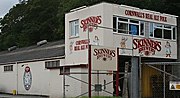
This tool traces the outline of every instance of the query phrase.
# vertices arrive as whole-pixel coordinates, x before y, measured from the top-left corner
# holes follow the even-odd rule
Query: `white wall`
[[[74,51],[74,47],[75,45],[76,47],[76,42],[80,40],[87,40],[88,38],[88,33],[89,33],[90,43],[91,44],[93,44],[94,37],[98,35],[99,41],[99,45],[110,47],[120,47],[120,43],[122,39],[122,37],[127,37],[128,39],[126,43],[126,47],[130,49],[126,51],[126,54],[121,54],[121,53],[118,55],[126,55],[131,56],[132,54],[132,36],[127,34],[115,34],[112,29],[93,28],[92,32],[88,32],[87,29],[84,33],[83,28],[81,28],[82,24],[82,20],[89,18],[87,17],[96,16],[101,16],[101,19],[102,23],[97,25],[106,27],[113,28],[113,15],[121,17],[124,17],[132,19],[141,20],[148,22],[167,24],[176,26],[177,24],[176,20],[177,22],[176,16],[164,14],[157,12],[152,11],[144,10],[138,8],[126,6],[121,5],[104,3],[99,4],[88,7],[72,12],[67,13],[65,16],[65,46],[66,44],[65,51],[65,65],[74,65],[87,64],[88,62],[88,54],[87,49],[85,50]],[[89,86],[83,83],[79,85],[79,81],[77,81],[71,78],[67,77],[66,78],[66,82],[68,86],[66,92],[68,96],[74,96],[80,94],[87,91]],[[161,42],[161,48],[162,48],[160,52],[159,51],[154,55],[149,55],[146,57],[162,58],[166,58],[165,47],[167,40],[161,39],[149,38],[154,41],[158,41]],[[70,29],[69,22],[78,19],[79,21],[79,36],[75,37],[70,37]],[[177,44],[176,40],[169,40],[170,44],[171,42],[172,52],[173,56],[167,58],[169,59],[176,59],[177,57],[177,51],[176,46],[177,48]],[[102,85],[105,79],[107,83],[113,80],[113,75],[111,76],[104,75],[100,75],[100,79],[99,81]],[[145,17],[143,17],[143,18],[136,15],[127,15],[125,12],[128,10],[136,12],[144,13]],[[82,75],[71,75],[83,80],[88,81],[88,76],[84,74]],[[167,18],[166,21],[160,20],[156,20],[154,17],[155,16],[163,17]],[[83,73],[83,71],[87,72],[87,70],[86,69],[82,69],[76,68],[78,69],[71,69],[72,72],[80,71],[80,69]],[[96,75],[92,75],[92,83],[97,83],[97,77]],[[112,84],[107,87],[108,91],[113,92],[113,86]],[[138,56],[139,56],[138,49],[135,49],[133,55]],[[136,36],[133,38],[140,39],[144,39],[145,37]],[[146,17],[148,15],[152,15],[153,17],[152,19]],[[81,88],[81,91],[76,89],[73,88]],[[104,93],[100,93],[100,95],[107,95]],[[69,51],[72,50],[70,48],[72,44],[73,50]],[[94,96],[97,93],[93,93]],[[148,33],[150,32],[146,32],[144,33]]]
[[[168,14],[164,14],[158,13],[160,14],[155,14],[155,12],[151,11],[143,10],[135,8],[131,8],[126,6],[125,7],[115,4],[104,4],[104,9],[103,14],[104,12],[103,19],[103,26],[113,28],[113,15],[120,16],[118,17],[123,17],[132,19],[143,20],[143,21],[159,23],[173,25],[177,26],[177,20],[175,16],[167,15]],[[125,53],[123,54],[121,54],[122,52],[122,48],[121,50],[120,48],[120,53],[119,55],[124,55],[131,56],[132,54],[132,45],[134,47],[132,39],[143,39],[146,37],[142,36],[138,36],[134,35],[132,38],[132,35],[116,33],[113,33],[112,30],[105,29],[103,30],[104,34],[104,44],[105,46],[114,47],[119,47],[121,48],[120,45],[121,42],[123,37],[127,39],[126,43],[125,41],[126,46]],[[143,54],[143,56],[146,57],[165,58],[170,59],[177,59],[177,48],[176,50],[177,45],[177,41],[175,40],[162,39],[154,38],[150,38],[151,40],[161,42],[161,51],[155,51],[155,55],[144,55],[144,51]],[[125,15],[125,10],[129,10],[138,12],[147,13],[153,15],[157,15],[165,17],[167,17],[167,22],[161,21],[157,21],[152,19],[140,18],[139,18],[135,16],[131,16]],[[172,55],[170,57],[166,57],[166,50],[165,46],[167,41],[170,43],[171,47],[171,53]],[[134,50],[134,54],[132,55],[138,56],[139,56],[139,50],[137,49],[133,49]],[[148,34],[150,33],[148,32],[144,32]],[[108,40],[105,40],[106,39]]]
[[[81,90],[81,82],[70,77],[66,75],[65,78],[65,85],[66,85],[65,89],[65,93],[66,97],[74,97],[80,95],[82,93]],[[81,72],[81,68],[70,68],[70,72]],[[72,74],[69,76],[71,76],[78,79],[82,80],[81,77],[81,75],[79,74]]]
[[[7,66],[5,65],[0,65],[0,92],[12,93],[12,90],[16,90],[17,88],[17,73],[16,64],[7,64],[9,65],[13,65],[13,71],[10,71],[4,72],[4,66]]]
[[[88,74],[80,74],[81,72],[84,73],[88,73],[87,68],[71,68],[70,71],[73,72],[80,73],[78,74],[73,74],[69,75],[71,76],[80,80],[82,80],[80,81],[79,81],[70,77],[66,75],[65,78],[66,84],[67,86],[65,88],[66,92],[64,93],[66,93],[66,97],[75,97],[84,93],[88,92],[88,88],[88,84],[85,84],[88,83]],[[92,74],[92,81],[91,79],[92,85],[98,84],[96,83],[100,82],[98,83],[104,85],[104,81],[105,79],[106,83],[113,81],[113,75],[99,74],[99,81],[97,81],[97,74]],[[106,89],[105,90],[109,92],[113,93],[113,83],[108,84],[110,85],[106,85]],[[112,96],[112,95],[103,91],[102,91],[98,93],[100,94],[98,95],[102,96]],[[91,92],[92,96],[98,96],[97,92],[93,91]],[[104,73],[108,71],[106,71],[100,71],[100,73]],[[93,85],[91,88],[93,90],[95,89]],[[82,96],[88,96],[88,93],[84,95]],[[96,73],[96,71],[91,71],[94,73]],[[86,82],[86,83],[80,82],[83,81]],[[104,87],[101,88],[104,90]]]
[[[40,61],[36,62],[22,63],[18,64],[18,93],[21,94],[27,94],[42,95],[49,95],[49,84],[50,86],[49,77],[50,70],[49,69],[45,69],[45,62],[43,61]],[[32,83],[31,87],[28,91],[26,90],[25,90],[23,82],[23,78],[24,72],[26,66],[29,66],[31,71],[32,77]]]
[[[88,32],[87,28],[86,31],[83,31],[83,27],[82,29],[80,26],[82,26],[81,21],[88,18],[92,16],[94,17],[101,16],[101,20],[103,17],[103,6],[101,5],[97,5],[89,7],[88,7],[84,9],[73,12],[67,13],[65,16],[65,33],[66,31],[65,38],[65,43],[66,45],[65,50],[66,58],[65,56],[65,61],[66,65],[81,64],[87,64],[88,60],[87,62],[88,57],[87,54],[87,49],[84,50],[74,51],[74,47],[72,52],[70,52],[70,43],[73,43],[73,47],[76,46],[76,41],[83,40],[88,40]],[[70,34],[69,22],[75,20],[79,18],[79,35],[80,36],[71,38],[69,32]],[[93,43],[93,38],[94,40],[95,36],[98,36],[100,40],[100,43],[102,46],[103,42],[103,33],[99,30],[101,29],[95,29],[94,27],[93,32],[89,32],[90,43]],[[82,46],[81,44],[80,46]]]
[[[102,91],[100,92],[99,91],[99,96],[112,96],[113,93],[113,84],[112,80],[113,82],[113,74],[111,75],[104,74],[105,73],[109,73],[106,71],[99,71],[100,74],[99,75],[99,77],[98,75],[98,74],[92,74],[92,83],[93,85],[98,84],[98,82],[99,82],[100,85],[101,83],[102,87]],[[98,92],[94,92],[96,91],[92,92],[93,97],[94,96],[98,96]],[[106,85],[105,84],[105,89],[104,86],[104,80],[105,82],[106,83],[112,82],[110,84]],[[97,71],[93,71],[91,72],[97,73]],[[109,92],[112,93],[112,94],[106,93],[108,92]],[[92,89],[95,89],[93,86]],[[98,76],[99,78],[99,81],[98,81]],[[101,74],[102,72],[103,74]],[[104,90],[105,90],[104,92],[103,89]],[[108,91],[106,92],[105,91],[106,91]]]
[[[176,16],[162,13],[149,10],[143,9],[138,8],[124,5],[110,4],[105,4],[107,10],[107,8],[113,9],[111,11],[114,15],[130,18],[140,20],[146,21],[159,23],[173,25],[177,25],[177,21]],[[132,15],[128,15],[126,14],[126,10],[128,10],[140,13],[144,13],[144,17],[141,17],[143,16],[139,14],[139,16],[134,14]],[[154,16],[156,16],[154,15],[165,17],[167,18],[166,21],[161,20],[159,16],[158,20],[155,20]],[[148,16],[148,14],[153,16],[151,17],[153,18],[148,18],[147,14]],[[107,13],[109,13],[108,11]]]
[[[12,93],[12,90],[16,90],[18,93],[19,94],[24,94],[41,95],[49,95],[53,97],[51,98],[57,98],[58,95],[59,97],[60,98],[61,98],[63,93],[62,94],[63,89],[62,78],[59,74],[59,69],[54,70],[50,71],[50,69],[46,69],[45,66],[45,61],[34,61],[36,62],[31,62],[23,63],[13,64],[13,70],[14,71],[4,72],[4,66],[7,66],[5,65],[0,65],[0,92],[8,93]],[[30,89],[28,90],[25,89],[23,81],[24,71],[25,73],[25,67],[28,66],[30,67],[30,69],[32,77],[32,83]],[[62,60],[61,65],[64,63],[64,60],[60,59]],[[10,65],[9,63],[8,65]]]
[[[66,53],[65,63],[68,65],[74,65],[87,63],[87,50],[75,51],[74,50],[71,54],[70,52],[70,48],[69,47],[71,42],[74,42],[73,46],[75,46],[75,42],[78,40],[87,39],[87,31],[83,33],[83,28],[80,27],[81,25],[81,21],[89,17],[94,16],[101,16],[102,23],[97,25],[106,27],[113,28],[113,15],[117,16],[122,17],[133,19],[140,20],[147,22],[151,22],[155,23],[166,24],[176,26],[177,24],[177,20],[176,16],[165,14],[159,13],[159,12],[144,10],[137,8],[128,6],[113,4],[105,3],[101,3],[96,5],[88,7],[72,12],[70,12],[66,14],[65,23],[65,27],[66,33],[65,37],[66,43],[65,53]],[[94,36],[98,36],[99,40],[99,45],[110,47],[120,47],[120,43],[122,39],[122,37],[125,37],[129,39],[126,41],[126,45],[129,50],[128,50],[127,54],[119,54],[122,55],[127,55],[131,56],[132,54],[132,36],[128,34],[113,33],[113,30],[109,29],[96,28],[91,32],[89,33],[90,43],[91,44],[93,44]],[[144,55],[144,56],[149,57],[162,58],[173,59],[177,59],[177,48],[176,50],[177,45],[177,41],[175,40],[162,39],[154,38],[149,38],[149,36],[148,35],[148,39],[152,39],[153,41],[157,41],[161,42],[161,48],[162,48],[160,52],[159,51],[154,55],[147,55],[149,56]],[[79,33],[80,33],[78,37],[72,38],[69,37],[69,21],[75,20],[79,19]],[[170,42],[172,55],[170,57],[166,57],[166,52],[165,45],[167,41]],[[139,17],[135,15],[127,15],[126,13],[127,9],[129,11],[139,12],[144,14],[144,17]],[[154,16],[165,17],[166,17],[166,21],[160,20],[155,20]],[[143,39],[146,37],[144,36],[136,36],[136,34],[133,38],[139,39]],[[135,49],[134,54],[135,56],[139,56],[138,49]],[[148,15],[152,15],[153,17],[154,18],[150,19],[146,17]],[[146,31],[145,33],[149,34],[150,33]]]
[[[50,89],[49,87],[50,98],[62,98],[63,96],[63,76],[62,75],[58,75],[60,74],[60,70],[58,69],[51,69],[50,72]]]

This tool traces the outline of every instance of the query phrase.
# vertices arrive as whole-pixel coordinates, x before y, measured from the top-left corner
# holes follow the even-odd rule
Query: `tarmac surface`
[[[1,94],[0,92],[0,98],[50,98],[46,96],[37,96],[23,95],[15,95],[5,94]]]

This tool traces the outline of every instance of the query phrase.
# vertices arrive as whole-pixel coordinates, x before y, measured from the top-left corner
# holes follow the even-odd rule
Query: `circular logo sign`
[[[29,66],[26,66],[24,72],[23,80],[24,86],[25,89],[28,90],[30,89],[32,82],[32,76],[31,71]]]

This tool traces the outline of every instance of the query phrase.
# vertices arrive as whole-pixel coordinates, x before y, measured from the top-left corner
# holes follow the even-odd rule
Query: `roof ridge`
[[[36,51],[48,49],[58,48],[63,47],[66,45],[64,44],[60,44],[62,45],[57,45],[45,47],[36,49],[33,49],[20,51],[9,53],[8,53],[1,55],[0,56],[5,56],[17,54],[22,53],[26,53],[34,51]]]

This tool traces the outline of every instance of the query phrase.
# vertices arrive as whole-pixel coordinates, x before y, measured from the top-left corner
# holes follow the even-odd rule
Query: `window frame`
[[[145,25],[145,21],[140,21],[139,24],[139,31],[140,35],[139,33],[140,36],[145,36],[145,29],[146,29]],[[141,23],[143,23],[143,35],[141,35]]]
[[[118,29],[116,32],[122,34],[129,34],[128,29],[129,31],[129,19],[120,17],[116,17],[117,19],[116,29]],[[126,30],[123,32],[127,32],[126,33],[125,33],[118,32],[122,30],[120,30],[119,29],[119,23],[120,23],[122,23],[127,25],[126,29],[127,28],[127,31]],[[127,21],[122,21],[118,19],[127,19]],[[122,29],[123,30],[125,29]]]
[[[135,19],[124,17],[113,15],[113,24],[112,22],[113,26],[113,33],[119,34],[132,35],[130,32],[130,26],[131,24],[136,25],[138,25],[139,29],[138,27],[139,30],[137,31],[139,31],[137,35],[133,35],[136,36],[140,36],[145,37],[146,34],[148,34],[148,37],[151,38],[162,39],[167,40],[177,40],[177,26],[168,24],[165,24],[153,22],[141,20]],[[125,34],[124,32],[120,33],[119,31],[122,31],[117,29],[119,29],[119,24],[122,23],[127,24],[127,31]],[[167,37],[166,39],[165,36],[165,30],[171,30],[171,37],[170,39]],[[158,37],[155,37],[155,30],[157,29],[161,29],[162,32],[161,33],[160,37],[156,36]],[[142,26],[141,25],[143,22],[144,33],[141,33]],[[133,21],[138,21],[138,23],[132,22]],[[125,20],[124,22],[123,19],[127,19],[127,21]],[[150,24],[148,25],[146,27],[146,24]],[[150,32],[153,31],[152,32],[152,36]],[[147,29],[149,32],[146,32]],[[160,26],[157,25],[162,25]],[[114,23],[115,22],[117,23]],[[115,24],[117,25],[114,25]]]
[[[154,37],[154,38],[163,39],[164,37],[164,28],[163,30],[164,25],[162,24],[156,23],[152,23],[154,24],[153,27],[153,31],[154,35],[153,33]],[[155,37],[156,33],[155,35],[155,30],[157,29],[161,29],[161,37]],[[160,27],[157,25],[162,25]]]
[[[163,25],[163,37],[164,39],[168,39],[169,38],[165,38],[165,30],[170,30],[171,34],[170,33],[171,37],[169,40],[173,40],[173,33],[172,26],[168,25],[171,27],[169,28],[165,28],[165,25]]]
[[[59,68],[60,66],[60,60],[55,60],[51,61],[45,61],[45,67],[46,69],[55,68]]]
[[[79,32],[80,34],[79,29],[79,19],[74,20],[70,21],[69,22],[69,37],[71,38],[75,37],[79,37]],[[76,25],[78,29],[77,28],[77,33],[76,30]],[[72,32],[73,29],[73,34]],[[72,26],[72,24],[73,24],[73,25]]]
[[[60,75],[70,75],[70,67],[60,67]],[[62,73],[65,72],[65,74]],[[66,70],[64,71],[64,69]],[[66,73],[67,72],[67,73]]]
[[[171,39],[176,40],[177,40],[177,26],[172,26],[172,36],[173,38]]]
[[[12,72],[13,70],[13,65],[8,65],[4,66],[4,72]]]
[[[138,26],[137,30],[138,28],[138,34],[133,36],[146,36],[145,35],[145,21],[134,19],[122,17],[114,16],[113,17],[113,33],[122,34],[124,34],[131,35],[130,30],[130,25],[134,25]],[[118,32],[122,30],[118,30],[119,28],[119,23],[127,24],[127,30],[128,31],[124,31],[123,33]],[[144,34],[142,35],[141,34],[140,30],[141,26],[140,28],[141,24],[140,25],[141,21],[144,23],[144,27],[143,25],[144,30]],[[123,19],[127,19],[127,21],[123,21]],[[116,21],[116,26],[114,26],[115,23],[114,22]],[[137,23],[133,22],[131,21],[137,21]],[[126,30],[126,29],[122,29],[125,30]],[[122,20],[119,20],[120,19]],[[127,33],[124,33],[125,32]]]
[[[139,30],[140,26],[138,22],[138,24],[134,23],[129,23],[128,25],[129,29],[128,27],[129,33],[131,36],[132,34],[131,32],[130,34],[130,25],[135,25],[139,27],[137,28],[138,30],[137,29],[138,33],[138,34],[134,36],[140,36],[140,28]],[[134,35],[135,34],[133,34],[133,35]]]
[[[176,34],[177,36],[177,29],[176,31],[177,27],[177,26],[170,25],[166,24],[162,24],[158,23],[149,22],[149,37],[152,38],[162,39],[167,40],[176,40],[177,38]],[[162,38],[155,37],[155,31],[154,33],[155,29],[155,28],[160,29],[162,29]],[[170,39],[166,38],[165,37],[165,30],[170,30],[171,32],[170,36],[171,34],[171,38]],[[153,36],[150,36],[151,27],[151,23],[153,26],[152,25],[153,30]],[[154,24],[159,24],[163,26],[160,27]],[[171,28],[166,28],[165,26],[169,26]],[[175,28],[175,32],[174,32],[173,28]],[[175,33],[175,34],[174,35],[174,33]]]
[[[152,38],[154,38],[154,23],[150,22],[149,23],[149,30],[148,34],[149,32],[149,37]],[[152,37],[151,34],[151,29],[152,31]],[[151,26],[151,24],[152,24],[152,25]]]

